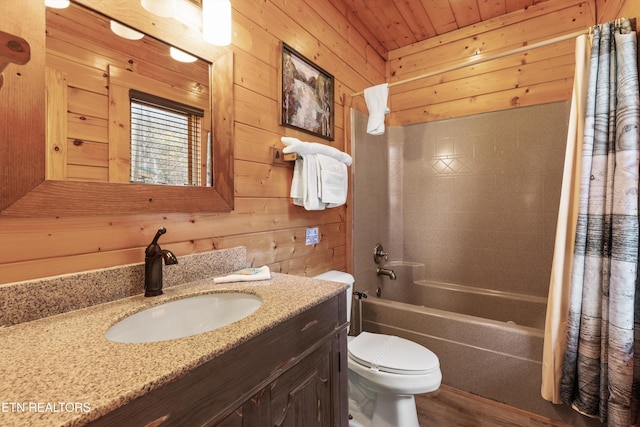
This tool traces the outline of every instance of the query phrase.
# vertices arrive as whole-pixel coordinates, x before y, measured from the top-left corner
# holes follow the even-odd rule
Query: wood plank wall
[[[572,39],[536,49],[433,76],[390,88],[389,102],[391,113],[388,118],[388,125],[404,125],[570,99],[573,81],[575,40]],[[388,82],[392,83],[441,70],[463,63],[472,63],[474,59],[494,56],[517,48],[586,29],[595,24],[609,21],[619,17],[640,16],[640,2],[632,0],[553,0],[538,3],[528,8],[476,24],[402,48],[390,51],[388,55]]]
[[[271,165],[270,147],[281,147],[280,136],[287,135],[313,141],[310,136],[278,125],[278,77],[279,45],[282,40],[335,76],[336,88],[336,140],[330,143],[342,150],[349,146],[345,136],[348,132],[343,102],[350,102],[349,94],[385,81],[385,61],[351,22],[340,1],[295,0],[233,0],[233,26],[235,121],[235,211],[223,214],[202,214],[160,213],[149,215],[78,217],[21,218],[0,217],[0,284],[143,261],[144,249],[160,225],[169,230],[159,243],[179,255],[241,245],[248,247],[248,261],[257,266],[267,264],[275,271],[312,276],[328,269],[346,269],[349,261],[348,206],[311,213],[293,206],[288,196],[293,169]],[[23,0],[4,0],[5,19],[20,21]],[[305,228],[318,226],[322,239],[318,245],[306,246],[304,242]],[[42,0],[27,0],[31,9],[38,9],[35,4],[43,5]],[[31,37],[37,37],[43,27],[31,28]],[[20,28],[21,36],[29,39],[29,28]],[[45,11],[42,5],[37,21],[43,23]],[[35,54],[44,60],[44,49]],[[11,93],[4,87],[0,96]]]
[[[598,23],[606,22],[623,17],[633,17],[640,18],[640,3],[636,0],[596,0],[596,8],[598,16]]]
[[[490,61],[390,88],[390,125],[405,125],[562,100],[570,99],[574,68],[574,40],[560,43],[495,60]],[[389,52],[389,83],[399,81],[444,69],[462,63],[471,63],[476,58],[490,57],[516,48],[587,28],[595,22],[595,9],[590,0],[553,0],[539,3],[531,7],[486,21],[412,45]]]
[[[160,243],[178,255],[240,245],[247,246],[252,265],[268,264],[276,271],[312,275],[329,268],[345,269],[350,263],[350,237],[349,206],[320,212],[308,212],[292,205],[288,197],[291,169],[271,166],[270,147],[280,145],[279,136],[288,135],[310,140],[307,136],[278,126],[277,83],[278,45],[283,40],[336,77],[336,146],[344,150],[350,147],[347,110],[349,105],[366,112],[363,96],[351,98],[351,94],[384,81],[396,81],[467,58],[469,52],[489,54],[587,27],[622,16],[640,16],[640,6],[636,0],[557,0],[542,2],[525,10],[468,27],[437,38],[387,53],[375,40],[370,31],[348,12],[343,0],[233,0],[235,71],[235,185],[236,211],[226,214],[188,214],[164,213],[110,217],[59,217],[28,219],[0,218],[0,283],[5,283],[142,261],[144,249],[158,226],[163,225],[169,230]],[[573,57],[572,42],[567,42],[520,55],[516,58],[494,61],[391,90],[389,125],[401,125],[570,98]],[[24,23],[22,0],[4,0],[2,4],[5,18]],[[304,246],[304,230],[310,226],[319,226],[322,242],[314,246]],[[27,39],[42,29],[19,25],[20,35]],[[43,26],[43,9],[30,20]],[[35,64],[44,64],[44,46],[35,59]],[[28,0],[30,10],[34,9],[42,0]],[[0,95],[5,96],[12,92],[5,87]]]

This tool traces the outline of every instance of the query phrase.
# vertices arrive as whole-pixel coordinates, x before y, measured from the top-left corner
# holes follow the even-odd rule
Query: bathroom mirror
[[[47,105],[45,154],[36,156],[44,170],[35,174],[43,177],[22,195],[19,188],[6,199],[3,194],[0,210],[7,216],[94,215],[157,212],[222,212],[233,210],[233,97],[233,56],[230,48],[219,48],[203,42],[199,28],[168,18],[163,18],[150,14],[137,2],[126,1],[74,0],[69,8],[60,10],[41,8],[47,23],[46,52],[40,52],[45,58],[46,101]],[[149,169],[145,163],[135,176],[131,172],[130,124],[132,95],[156,106],[159,101],[164,112],[183,106],[200,120],[200,133],[194,140],[188,126],[189,151],[200,150],[200,159],[189,157],[189,178],[171,186],[140,171]],[[144,37],[135,41],[116,36],[110,29],[112,20],[133,30]],[[196,62],[187,64],[169,58],[170,46],[196,57]],[[18,185],[25,166],[12,162],[8,165],[11,177]],[[80,64],[74,69],[69,65]],[[143,159],[151,156],[143,153]]]

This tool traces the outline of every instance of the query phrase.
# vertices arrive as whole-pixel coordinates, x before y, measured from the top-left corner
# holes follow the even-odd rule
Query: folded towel
[[[283,149],[283,153],[298,153],[300,157],[295,161],[290,196],[293,200],[294,205],[302,206],[307,210],[322,210],[328,207],[337,207],[346,203],[348,188],[348,175],[347,168],[352,162],[351,156],[333,147],[324,144],[304,142],[292,137],[281,137],[282,142],[287,146]]]
[[[374,135],[381,135],[385,132],[384,116],[390,112],[389,108],[387,107],[388,89],[388,83],[378,85],[364,89],[365,102],[369,111],[369,115],[367,129],[367,133]]]
[[[305,142],[293,137],[281,137],[282,143],[286,146],[283,150],[283,153],[297,153],[303,157],[307,154],[323,154],[344,163],[349,167],[352,163],[352,159],[350,155],[339,150],[334,147],[328,145],[317,143]]]
[[[291,188],[290,193],[290,197],[294,200],[294,204],[299,206],[303,206],[304,190],[304,183],[305,181],[303,175],[304,162],[302,158],[297,158],[294,163],[294,168]]]
[[[268,266],[264,266],[259,268],[248,268],[242,269],[231,274],[226,276],[218,277],[214,278],[214,283],[244,282],[252,281],[267,280],[271,280],[271,274]]]
[[[319,188],[319,197],[322,202],[327,204],[329,208],[340,206],[347,202],[348,180],[347,165],[332,158],[321,154],[316,154],[317,159],[320,183]]]
[[[320,173],[318,167],[317,154],[306,154],[303,160],[296,160],[296,165],[300,165],[301,169],[300,177],[302,178],[301,182],[302,196],[301,200],[294,198],[294,204],[301,206],[310,211],[315,210],[324,210],[326,206],[320,199],[320,182],[319,177]]]

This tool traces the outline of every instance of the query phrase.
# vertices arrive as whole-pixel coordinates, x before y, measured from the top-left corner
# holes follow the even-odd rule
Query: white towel
[[[294,205],[302,206],[307,210],[322,210],[328,207],[337,207],[346,203],[348,188],[348,175],[347,168],[352,162],[351,156],[333,147],[323,144],[305,142],[293,137],[280,137],[285,147],[283,153],[296,153],[300,156],[295,162],[290,196],[293,200]]]
[[[259,268],[246,268],[235,272],[231,274],[226,276],[218,277],[214,278],[214,283],[244,282],[252,281],[267,280],[271,280],[271,274],[268,266],[264,266]]]
[[[385,121],[385,115],[389,113],[390,111],[387,105],[388,91],[388,83],[378,85],[364,89],[365,102],[369,111],[369,115],[367,127],[367,133],[374,135],[380,135],[384,134],[385,128],[384,119]]]
[[[294,167],[291,190],[290,191],[290,197],[294,200],[294,204],[299,206],[303,206],[304,191],[304,187],[303,166],[304,168],[303,159],[300,157],[295,160]]]
[[[340,206],[346,203],[348,188],[348,181],[347,166],[343,163],[325,155],[321,154],[316,154],[317,158],[320,184],[319,189],[319,194],[320,200],[330,208]]]
[[[318,163],[316,154],[305,154],[302,162],[303,166],[302,171],[304,189],[303,196],[303,205],[305,209],[310,211],[317,210],[324,210],[326,206],[320,199],[320,187]]]
[[[282,143],[286,146],[283,150],[283,153],[297,153],[302,156],[306,154],[323,154],[333,158],[344,163],[349,167],[352,163],[352,159],[350,155],[339,150],[334,147],[325,144],[305,142],[293,137],[281,137]]]
[[[290,195],[293,200],[294,205],[301,206],[310,211],[317,210],[324,210],[327,205],[320,200],[320,185],[318,164],[317,159],[315,154],[305,154],[304,158],[297,159],[294,166],[294,173]]]

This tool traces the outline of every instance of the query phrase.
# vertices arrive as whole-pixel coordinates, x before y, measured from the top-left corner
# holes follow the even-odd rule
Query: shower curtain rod
[[[588,34],[592,28],[582,30],[536,43],[524,46],[508,51],[500,53],[495,55],[477,59],[472,58],[466,62],[455,65],[439,70],[387,84],[389,88],[419,80],[463,68],[467,66],[479,64],[492,60],[500,59],[504,57],[524,52],[533,49],[553,44],[574,38],[584,34]],[[362,91],[351,94],[352,97],[363,95],[365,91]]]

